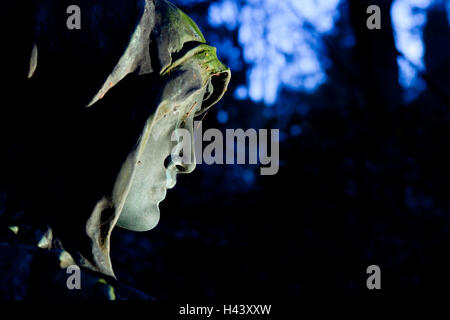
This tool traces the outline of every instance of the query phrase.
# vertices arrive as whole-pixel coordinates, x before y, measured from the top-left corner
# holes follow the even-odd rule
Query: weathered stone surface
[[[148,297],[125,287],[115,280],[110,258],[109,236],[116,224],[135,231],[150,230],[159,218],[158,199],[152,198],[150,190],[155,190],[154,183],[167,174],[163,164],[165,155],[171,147],[170,133],[181,124],[192,129],[193,118],[217,102],[225,92],[230,78],[230,70],[217,59],[215,48],[209,46],[195,23],[177,8],[165,0],[137,0],[133,1],[83,0],[76,2],[82,13],[81,30],[69,30],[66,26],[66,8],[73,3],[66,0],[28,1],[26,8],[8,0],[0,4],[0,27],[10,26],[20,17],[24,24],[13,30],[0,29],[0,33],[12,46],[0,51],[0,59],[9,62],[2,75],[10,80],[2,90],[5,107],[0,111],[1,145],[8,152],[1,160],[1,178],[7,197],[1,223],[20,226],[13,240],[6,238],[0,254],[4,256],[0,269],[11,283],[5,286],[4,295],[19,284],[24,288],[10,294],[11,298],[52,296],[58,291],[64,298],[66,274],[61,266],[66,267],[72,259],[85,270],[87,287],[101,286],[106,298]],[[29,229],[34,237],[24,237],[20,228]],[[35,265],[42,274],[36,274],[32,269]],[[18,275],[14,275],[14,270],[24,270]],[[44,288],[44,280],[50,285]]]

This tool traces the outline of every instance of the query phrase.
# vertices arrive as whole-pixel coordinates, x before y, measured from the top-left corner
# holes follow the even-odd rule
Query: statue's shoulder
[[[48,234],[33,226],[21,224],[18,226],[6,226],[0,225],[0,300],[91,300],[155,300],[152,296],[134,288],[124,284],[113,278],[82,267],[70,270],[68,266],[75,266],[70,254],[58,246],[50,248],[47,242],[42,241],[44,237],[48,240]],[[36,242],[41,237],[41,241]],[[74,285],[78,281],[79,285]]]
[[[122,300],[155,300],[152,296],[122,283],[111,277],[97,273],[85,268],[80,268],[68,271],[60,265],[63,250],[44,250],[32,245],[14,243],[0,242],[0,300],[7,300]],[[75,283],[73,279],[79,275],[79,287],[72,287],[68,285]]]

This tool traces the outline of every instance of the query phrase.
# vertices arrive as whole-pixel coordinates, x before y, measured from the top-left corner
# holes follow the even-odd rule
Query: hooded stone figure
[[[81,267],[85,289],[78,293],[81,297],[142,298],[146,296],[117,282],[111,264],[109,238],[115,225],[135,231],[151,230],[159,220],[158,203],[164,199],[166,190],[174,186],[177,174],[192,172],[196,162],[184,163],[170,154],[175,143],[171,138],[175,129],[183,128],[192,132],[194,118],[216,103],[224,94],[230,79],[230,70],[217,59],[215,48],[208,45],[196,24],[180,10],[165,0],[56,0],[26,1],[5,0],[0,6],[0,20],[2,76],[6,83],[2,87],[0,121],[2,156],[1,162],[0,225],[0,296],[14,298],[78,295],[66,287],[67,274],[62,270],[73,264]],[[67,23],[70,14],[66,8],[76,4],[80,9],[80,29],[69,29]],[[97,285],[104,289],[99,296]],[[33,266],[39,270],[39,274],[33,273]]]

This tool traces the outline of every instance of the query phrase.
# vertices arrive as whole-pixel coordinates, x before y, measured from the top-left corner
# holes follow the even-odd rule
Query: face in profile
[[[200,70],[205,69],[204,65],[198,63],[196,59],[186,62],[171,75],[162,89],[162,97],[156,112],[147,119],[136,147],[128,156],[120,171],[115,183],[113,191],[113,198],[116,208],[120,213],[117,225],[124,228],[135,231],[146,231],[155,227],[160,219],[159,204],[165,197],[167,190],[173,188],[176,183],[177,175],[189,173],[195,169],[194,141],[194,118],[203,112],[223,95],[229,80],[230,74],[228,69],[223,69],[212,76],[203,76]],[[190,154],[176,154],[175,148],[178,144],[176,133],[177,129],[187,130],[190,134]],[[209,57],[204,52],[200,51],[201,56]],[[183,163],[183,159],[190,159]],[[182,141],[184,145],[188,141]],[[187,152],[183,148],[181,152]]]
[[[188,163],[184,163],[181,157],[174,156],[173,151],[176,141],[172,141],[172,135],[178,129],[182,128],[188,130],[193,138],[194,117],[200,112],[203,100],[204,89],[184,101],[167,104],[167,108],[161,108],[147,120],[136,149],[129,155],[120,172],[114,188],[114,196],[118,198],[120,194],[126,194],[121,205],[123,205],[118,222],[118,226],[135,231],[144,231],[152,229],[157,225],[160,216],[158,204],[165,198],[167,190],[175,186],[178,174],[184,174],[192,172],[196,167],[194,154],[181,156],[193,159]],[[190,149],[194,150],[192,139]]]

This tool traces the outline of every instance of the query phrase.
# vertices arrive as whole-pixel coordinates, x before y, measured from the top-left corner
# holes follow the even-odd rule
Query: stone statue
[[[25,262],[56,261],[60,268],[76,265],[109,283],[116,282],[110,259],[110,235],[115,225],[135,231],[151,230],[159,221],[159,203],[165,198],[166,190],[175,186],[176,174],[192,172],[196,164],[185,164],[171,157],[173,130],[181,127],[192,131],[194,118],[216,103],[226,91],[231,73],[217,58],[215,48],[208,45],[196,24],[180,10],[166,0],[46,0],[21,2],[6,0],[0,6],[0,32],[3,44],[1,56],[5,66],[2,75],[7,82],[2,91],[3,105],[0,112],[1,147],[5,156],[1,158],[0,237],[0,268],[6,268],[4,261],[16,259],[19,267]],[[66,8],[75,4],[81,9],[81,29],[68,29]],[[56,285],[65,290],[65,275],[51,276],[59,281]],[[8,268],[0,277],[11,279],[18,275]],[[21,290],[15,297],[29,297],[30,292]],[[33,290],[36,294],[42,290],[35,285]],[[24,275],[24,282],[34,282]]]

